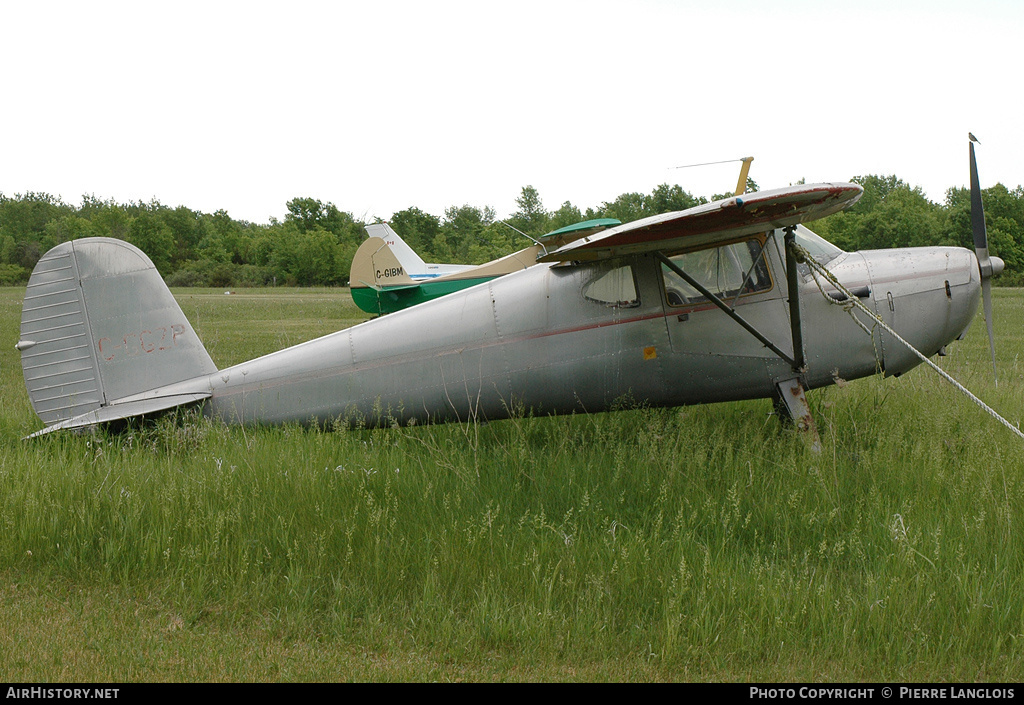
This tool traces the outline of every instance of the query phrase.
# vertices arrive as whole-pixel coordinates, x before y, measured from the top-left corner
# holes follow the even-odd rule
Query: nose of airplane
[[[900,336],[926,356],[931,356],[963,334],[977,313],[981,295],[980,271],[976,254],[964,248],[950,247],[928,247],[868,252],[863,253],[869,269],[876,310],[883,320]],[[883,333],[884,366],[887,374],[899,374],[919,364],[920,359],[890,334]],[[995,270],[997,258],[991,258]]]

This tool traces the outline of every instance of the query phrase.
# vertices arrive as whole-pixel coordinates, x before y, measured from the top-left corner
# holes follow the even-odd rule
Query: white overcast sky
[[[493,206],[500,217],[512,214],[522,185],[534,185],[550,211],[569,201],[584,210],[629,191],[649,192],[660,183],[678,184],[696,196],[710,196],[735,187],[738,164],[678,170],[678,165],[755,156],[750,176],[766,189],[797,182],[840,181],[864,174],[895,174],[941,203],[946,189],[968,181],[967,132],[977,134],[982,185],[1023,183],[1021,58],[1024,41],[1024,2],[915,0],[724,2],[653,1],[329,2],[325,0],[122,2],[0,0],[0,130],[0,193],[48,192],[78,206],[84,193],[120,202],[153,200],[257,222],[283,217],[290,198],[312,196],[368,221],[413,206],[440,216],[449,205]]]

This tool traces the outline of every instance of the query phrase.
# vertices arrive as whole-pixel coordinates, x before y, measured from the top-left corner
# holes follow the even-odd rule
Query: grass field
[[[0,681],[28,681],[498,680],[507,681],[1020,681],[1024,676],[1024,444],[931,372],[921,367],[898,379],[868,379],[810,393],[823,442],[819,453],[777,423],[767,401],[552,418],[526,417],[488,424],[323,432],[298,427],[231,429],[186,412],[119,433],[55,434],[28,442],[20,438],[40,427],[24,392],[16,343],[23,289],[6,288],[0,299]],[[218,366],[225,366],[362,321],[346,290],[276,290],[236,291],[181,290],[174,292]],[[1021,420],[1024,290],[995,290],[1000,384],[994,387],[982,320],[939,363],[1013,423]]]

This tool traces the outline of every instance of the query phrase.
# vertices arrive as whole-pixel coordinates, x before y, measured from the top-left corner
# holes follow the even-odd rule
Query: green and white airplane
[[[595,234],[607,228],[621,224],[617,219],[606,218],[580,222],[543,235],[533,245],[490,262],[478,265],[436,264],[426,262],[386,223],[366,225],[368,237],[356,252],[350,271],[350,284],[353,301],[364,311],[375,314],[392,313],[535,265],[539,256],[575,240]]]

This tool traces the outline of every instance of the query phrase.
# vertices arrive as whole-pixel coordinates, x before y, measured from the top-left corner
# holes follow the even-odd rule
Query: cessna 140
[[[987,253],[983,222],[976,253],[951,246],[844,253],[801,225],[853,205],[863,192],[855,183],[826,183],[750,193],[613,227],[539,254],[533,266],[251,361],[218,370],[149,259],[133,245],[108,238],[87,238],[60,244],[40,259],[26,289],[19,348],[31,403],[46,427],[33,435],[139,416],[199,402],[207,415],[242,424],[331,422],[340,418],[378,424],[505,418],[522,408],[545,414],[606,411],[626,396],[654,407],[771,397],[799,423],[813,426],[803,391],[872,374],[903,374],[921,361],[887,332],[864,333],[875,323],[860,311],[847,312],[835,302],[855,295],[912,346],[930,356],[963,334],[977,312],[981,293],[1003,262]],[[839,286],[818,282],[808,265],[824,266]]]

